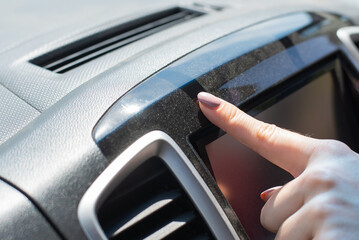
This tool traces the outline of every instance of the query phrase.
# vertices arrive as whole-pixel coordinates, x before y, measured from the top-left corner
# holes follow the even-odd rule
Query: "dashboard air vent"
[[[165,133],[161,131],[151,131],[137,140],[118,156],[113,161],[92,184],[81,199],[78,209],[78,215],[80,223],[89,239],[97,239],[101,240],[116,239],[218,239],[238,240],[238,236],[222,209],[190,161],[176,143]]]
[[[196,209],[193,204],[176,179],[159,157],[153,157],[134,170],[130,175],[126,177],[102,205],[97,212],[99,222],[108,239],[214,239],[206,224]]]
[[[102,31],[62,47],[30,60],[31,63],[57,73],[63,73],[94,59],[119,48],[133,42],[155,33],[179,23],[202,15],[205,13],[184,8],[175,7],[139,18],[113,27]]]

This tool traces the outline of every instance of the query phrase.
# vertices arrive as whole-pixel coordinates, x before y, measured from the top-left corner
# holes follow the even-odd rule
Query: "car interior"
[[[208,121],[199,109],[197,94],[202,91],[211,93],[233,104],[257,119],[316,138],[341,140],[355,151],[359,150],[359,4],[351,1],[304,2],[270,1],[249,2],[229,0],[179,1],[157,1],[153,3],[144,0],[124,1],[65,1],[48,3],[38,0],[34,2],[1,3],[3,15],[0,52],[0,239],[7,239],[274,239],[275,235],[262,227],[259,216],[264,203],[259,196],[265,189],[285,184],[294,178],[290,174],[269,162]]]

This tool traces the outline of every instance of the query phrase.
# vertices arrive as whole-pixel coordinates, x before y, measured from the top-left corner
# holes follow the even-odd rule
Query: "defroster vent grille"
[[[97,214],[99,222],[108,239],[213,239],[213,236],[205,222],[177,180],[159,157],[153,157],[145,162],[130,174],[116,189],[100,207]]]
[[[138,40],[182,22],[202,15],[205,13],[184,8],[176,7],[145,16],[113,27],[97,33],[47,53],[31,60],[29,62],[57,73],[63,73],[92,60],[117,49]]]

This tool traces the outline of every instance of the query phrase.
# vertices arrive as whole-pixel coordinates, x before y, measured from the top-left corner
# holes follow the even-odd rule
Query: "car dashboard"
[[[209,122],[200,111],[197,99],[198,92],[205,91],[222,98],[261,120],[317,138],[333,138],[344,142],[354,150],[359,151],[358,125],[359,87],[359,16],[359,7],[339,6],[334,3],[321,6],[308,2],[304,4],[247,4],[231,1],[176,2],[170,3],[162,1],[152,5],[139,1],[124,6],[107,4],[108,13],[94,18],[81,18],[68,24],[4,49],[0,53],[0,89],[1,93],[0,126],[0,202],[2,206],[0,213],[0,238],[6,239],[274,239],[275,235],[264,229],[259,222],[260,210],[264,203],[259,198],[260,193],[270,187],[287,183],[293,177],[235,141],[226,133]]]

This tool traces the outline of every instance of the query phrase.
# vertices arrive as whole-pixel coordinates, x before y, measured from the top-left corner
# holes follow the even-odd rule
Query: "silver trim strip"
[[[337,35],[338,37],[345,46],[354,59],[359,63],[359,51],[357,47],[355,45],[351,37],[351,36],[355,34],[359,34],[359,26],[348,26],[350,27],[345,27],[340,29],[337,31]]]
[[[96,214],[98,208],[115,187],[143,162],[154,156],[160,157],[167,165],[178,179],[185,190],[192,199],[198,210],[207,223],[213,234],[218,239],[239,239],[239,238],[229,220],[204,181],[186,156],[176,143],[166,133],[159,131],[154,131],[145,135],[139,139],[129,147],[111,163],[99,177],[95,181],[86,192],[80,202],[78,209],[78,219],[89,239],[96,239],[106,240],[107,238],[98,221]]]

